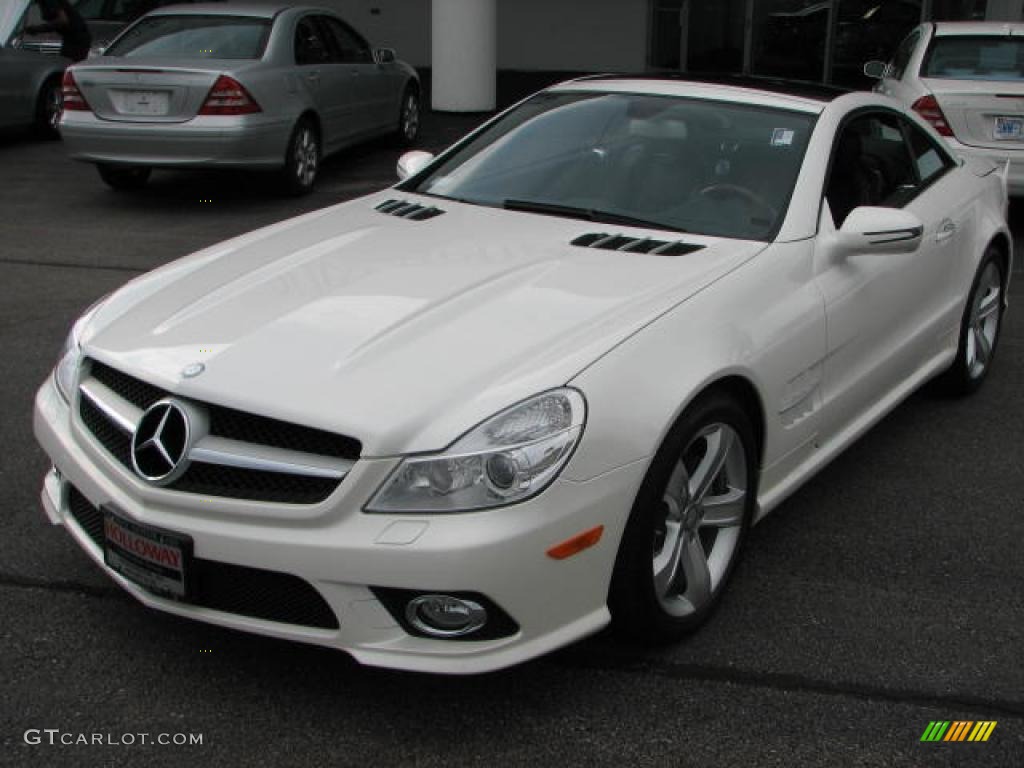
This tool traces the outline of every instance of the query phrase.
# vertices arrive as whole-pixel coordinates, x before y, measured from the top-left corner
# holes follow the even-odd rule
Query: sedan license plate
[[[1010,117],[998,116],[995,121],[994,138],[997,140],[1020,140],[1024,139],[1024,118],[1018,117]]]
[[[148,116],[161,116],[169,113],[169,92],[163,91],[113,90],[110,94],[115,107],[121,114]]]
[[[108,508],[104,508],[104,559],[107,566],[122,576],[158,595],[183,601],[188,595],[188,576],[192,546],[191,537],[171,533],[135,523],[125,519]]]

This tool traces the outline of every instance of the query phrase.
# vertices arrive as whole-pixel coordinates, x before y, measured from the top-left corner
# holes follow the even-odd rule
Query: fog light
[[[487,613],[483,606],[471,600],[446,595],[430,594],[416,597],[406,605],[406,618],[413,627],[427,635],[445,638],[463,636],[478,630],[486,623]]]

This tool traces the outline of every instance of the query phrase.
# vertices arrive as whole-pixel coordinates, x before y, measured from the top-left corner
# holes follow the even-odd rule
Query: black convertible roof
[[[595,80],[641,80],[685,82],[708,84],[719,84],[727,86],[748,88],[809,99],[824,102],[829,102],[851,91],[851,89],[813,82],[749,75],[664,72],[657,73],[646,72],[634,74],[604,74],[582,77],[582,81]]]

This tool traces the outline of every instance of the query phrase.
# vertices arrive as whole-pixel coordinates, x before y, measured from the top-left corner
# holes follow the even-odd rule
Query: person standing
[[[87,58],[91,43],[91,35],[83,18],[67,0],[36,0],[45,23],[26,26],[24,31],[30,34],[43,34],[49,32],[57,32],[62,37],[61,55],[76,62]]]

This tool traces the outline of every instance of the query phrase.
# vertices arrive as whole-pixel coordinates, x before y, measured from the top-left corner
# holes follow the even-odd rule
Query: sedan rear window
[[[935,38],[922,70],[922,77],[973,80],[1015,80],[1024,79],[1024,40],[1002,36],[951,36]]]
[[[183,15],[161,15],[144,18],[118,38],[105,54],[111,56],[136,57],[148,56],[176,58],[257,59],[262,57],[271,27],[270,20],[250,17]]]

